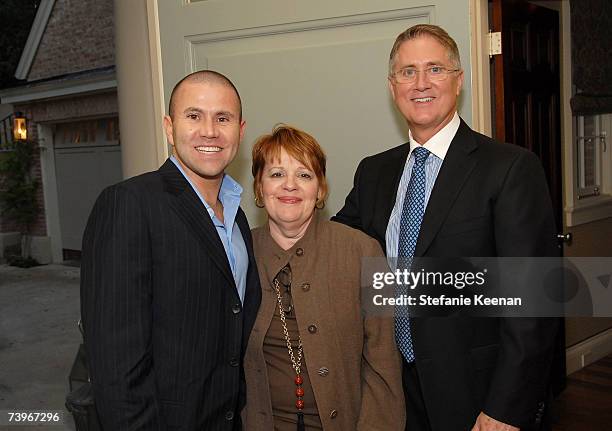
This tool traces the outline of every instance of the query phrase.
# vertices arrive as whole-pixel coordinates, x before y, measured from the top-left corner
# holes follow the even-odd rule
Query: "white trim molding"
[[[63,258],[61,230],[57,184],[55,165],[55,157],[53,137],[53,126],[48,125],[38,124],[37,128],[39,139],[39,143],[41,150],[40,159],[45,212],[47,231],[49,239],[49,249],[52,263],[61,263]]]
[[[490,70],[487,37],[489,28],[488,21],[488,4],[487,0],[470,0],[469,4],[470,18],[470,56],[472,61],[471,66],[471,76],[463,78],[466,79],[471,79],[472,97],[472,123],[471,127],[475,130],[487,136],[492,136],[492,118]]]
[[[148,41],[149,48],[152,85],[151,89],[153,100],[153,111],[156,119],[164,118],[165,110],[164,93],[160,37],[159,22],[159,13],[156,0],[146,0]],[[162,121],[155,121],[156,126],[154,130],[155,142],[158,143],[157,147],[158,165],[162,165],[169,156],[169,146],[166,142],[165,134]]]
[[[565,207],[566,225],[570,227],[604,219],[612,217],[612,196],[608,195],[602,195],[589,198],[578,205]]]
[[[41,1],[28,37],[15,73],[15,77],[21,80],[26,79],[29,72],[40,42],[42,38],[55,3],[55,0],[41,0]]]
[[[0,91],[0,97],[1,103],[24,103],[42,99],[46,99],[111,89],[115,89],[118,86],[114,72],[112,75],[108,74],[79,78],[47,81],[39,83],[9,88],[4,90]]]
[[[612,328],[609,329],[590,338],[566,349],[566,374],[569,375],[606,356],[612,352]]]

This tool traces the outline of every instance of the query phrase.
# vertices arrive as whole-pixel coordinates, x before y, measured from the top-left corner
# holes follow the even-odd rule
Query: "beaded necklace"
[[[283,331],[292,367],[296,374],[294,381],[296,387],[295,394],[297,399],[295,405],[297,409],[297,431],[305,431],[304,417],[303,413],[304,405],[303,395],[304,397],[303,379],[301,372],[303,353],[303,347],[301,339],[298,333],[297,360],[292,346],[286,322],[286,315],[284,309],[281,292],[279,284],[278,277],[274,277],[273,283],[277,296],[280,318],[282,323]]]

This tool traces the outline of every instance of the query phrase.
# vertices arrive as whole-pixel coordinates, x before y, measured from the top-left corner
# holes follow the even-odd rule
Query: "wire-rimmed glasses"
[[[403,84],[404,83],[414,83],[417,79],[418,73],[425,73],[425,76],[431,81],[441,81],[446,80],[451,73],[460,71],[460,69],[452,69],[441,66],[433,65],[435,66],[430,66],[424,69],[419,69],[412,67],[408,67],[402,68],[390,74],[390,77],[397,83]]]

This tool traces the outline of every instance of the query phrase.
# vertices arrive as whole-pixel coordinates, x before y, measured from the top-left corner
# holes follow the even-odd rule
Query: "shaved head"
[[[172,91],[169,104],[169,116],[174,119],[175,103],[175,95],[182,84],[186,82],[193,83],[200,83],[204,84],[211,83],[225,86],[232,89],[238,100],[240,121],[242,118],[242,107],[240,95],[232,82],[224,75],[218,72],[210,70],[200,70],[192,73],[186,76],[176,84]]]

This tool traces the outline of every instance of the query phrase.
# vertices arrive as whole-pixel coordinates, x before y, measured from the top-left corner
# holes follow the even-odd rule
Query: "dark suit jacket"
[[[523,428],[536,427],[541,420],[547,395],[551,352],[558,322],[550,319],[453,317],[449,318],[413,318],[411,326],[417,367],[430,422],[435,431],[470,430],[480,410],[497,419]],[[473,131],[462,120],[439,173],[424,215],[415,252],[416,257],[558,256],[552,207],[543,171],[536,156],[518,146],[498,143]],[[345,205],[334,219],[364,231],[378,240],[385,250],[385,233],[410,145],[405,144],[363,160],[357,169],[353,188],[347,197]]]
[[[253,255],[251,234],[245,215],[239,209],[236,220],[248,249],[249,263],[245,301],[241,304],[224,248],[207,211],[189,184],[171,161],[167,160],[159,170],[127,180],[104,190],[92,210],[83,239],[81,279],[81,309],[85,333],[85,340],[97,408],[105,430],[231,430],[239,426],[239,412],[243,407],[245,394],[242,358],[261,298],[258,273]]]

